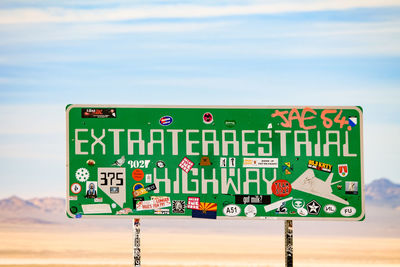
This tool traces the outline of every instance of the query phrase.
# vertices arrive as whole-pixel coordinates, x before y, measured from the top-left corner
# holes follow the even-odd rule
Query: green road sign
[[[112,215],[120,217],[129,215],[159,217],[171,216],[197,218],[237,218],[248,219],[270,218],[288,220],[360,220],[364,219],[363,142],[362,133],[363,121],[361,107],[351,107],[225,106],[120,106],[98,105],[69,105],[66,110],[67,130],[67,213],[69,217],[103,216]]]

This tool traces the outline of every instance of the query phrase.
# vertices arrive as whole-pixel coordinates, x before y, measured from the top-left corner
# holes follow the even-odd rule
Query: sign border
[[[294,108],[299,109],[309,108],[318,109],[350,109],[355,110],[359,113],[360,141],[361,182],[361,203],[362,211],[359,217],[342,218],[316,217],[251,217],[235,217],[221,216],[216,219],[221,220],[263,220],[284,221],[288,220],[305,221],[363,221],[365,218],[365,203],[364,180],[364,164],[363,129],[363,110],[361,106],[300,106],[292,105],[294,106],[284,105],[280,106],[270,105],[253,105],[255,106],[247,105],[124,105],[118,104],[114,105],[110,104],[68,104],[66,107],[66,213],[68,217],[73,218],[76,216],[70,212],[68,195],[69,197],[69,117],[69,113],[72,108],[122,108],[158,108],[199,109],[252,109],[290,109]],[[139,214],[125,216],[95,215],[88,215],[82,214],[82,218],[127,218],[132,219],[133,217],[137,218],[156,219],[160,218],[159,216],[145,215],[137,215]],[[164,215],[162,219],[192,219],[192,216],[178,216]]]

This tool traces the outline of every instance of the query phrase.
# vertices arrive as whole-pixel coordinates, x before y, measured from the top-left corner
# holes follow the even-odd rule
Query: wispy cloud
[[[22,8],[4,9],[0,11],[0,24],[53,23],[95,22],[118,21],[145,19],[193,18],[202,18],[232,16],[254,15],[267,14],[274,14],[294,12],[308,12],[351,9],[356,8],[371,8],[400,6],[399,0],[356,0],[314,1],[271,1],[267,4],[230,5],[220,6],[180,5],[157,5],[133,7],[129,6],[105,9],[84,9],[62,8],[47,8],[43,9],[29,8]]]

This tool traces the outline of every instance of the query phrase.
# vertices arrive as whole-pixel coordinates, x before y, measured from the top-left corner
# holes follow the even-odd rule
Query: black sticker
[[[116,118],[116,109],[114,108],[82,108],[81,110],[82,118]]]
[[[183,214],[185,213],[185,201],[181,200],[173,200],[172,203],[172,213]]]
[[[154,184],[152,184],[147,186],[146,185],[145,190],[149,192],[152,191],[156,190],[156,185]]]
[[[144,197],[136,197],[138,198],[133,198],[133,210],[136,210],[136,203],[139,201],[144,201]]]
[[[76,214],[78,210],[77,207],[73,206],[71,208],[70,206],[70,211],[72,214]]]
[[[271,196],[267,195],[235,195],[235,204],[271,204]]]

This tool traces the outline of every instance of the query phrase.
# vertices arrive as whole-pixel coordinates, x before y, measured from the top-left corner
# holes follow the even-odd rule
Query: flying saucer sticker
[[[168,126],[168,125],[172,124],[173,120],[174,119],[170,116],[164,116],[162,117],[161,117],[159,121],[160,125],[164,126]]]
[[[89,171],[85,168],[80,168],[76,171],[75,175],[76,179],[80,182],[85,182],[89,179],[90,175]]]

